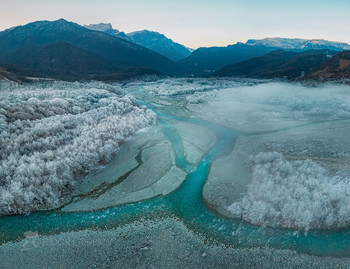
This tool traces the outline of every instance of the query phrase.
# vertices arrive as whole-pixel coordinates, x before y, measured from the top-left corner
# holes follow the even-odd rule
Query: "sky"
[[[114,28],[124,32],[129,32],[146,29],[162,33],[173,40],[186,46],[193,48],[215,46],[225,46],[239,42],[245,42],[249,39],[256,39],[268,37],[281,37],[313,39],[317,38],[350,43],[350,0],[342,0],[230,0],[131,0],[123,1],[113,0],[0,0],[0,31],[14,26],[26,24],[33,21],[42,20],[54,20],[62,18],[82,25],[103,22],[112,24]]]

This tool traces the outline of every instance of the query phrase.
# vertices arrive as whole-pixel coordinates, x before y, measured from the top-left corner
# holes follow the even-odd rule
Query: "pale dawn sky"
[[[61,0],[57,1],[49,0],[0,0],[0,31],[15,26],[39,20],[55,20],[61,18],[81,24],[87,24],[103,22],[111,22],[113,27],[121,31],[128,32],[146,29],[160,32],[172,39],[189,47],[196,48],[206,46],[224,46],[252,38],[277,37],[319,38],[350,43],[350,1],[346,0],[284,0],[277,1],[269,0],[265,1],[257,0],[215,0],[178,0],[174,1],[160,0],[130,0],[126,1],[98,0]]]

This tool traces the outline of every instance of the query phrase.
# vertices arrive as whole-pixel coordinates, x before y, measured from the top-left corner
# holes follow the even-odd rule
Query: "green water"
[[[291,230],[254,226],[236,219],[227,219],[208,209],[204,204],[202,198],[202,190],[208,176],[212,162],[218,157],[229,154],[233,148],[237,137],[244,134],[239,133],[225,127],[194,118],[178,117],[162,113],[143,103],[156,112],[158,117],[158,121],[162,128],[165,136],[172,144],[176,155],[176,165],[188,173],[186,180],[176,191],[164,197],[157,197],[141,202],[91,212],[63,213],[58,210],[35,212],[27,216],[8,216],[0,218],[1,243],[22,238],[25,231],[36,231],[40,234],[50,234],[90,228],[103,229],[111,229],[123,224],[142,219],[156,219],[164,217],[174,217],[180,219],[188,227],[195,232],[204,236],[210,241],[223,243],[240,247],[266,246],[276,248],[291,249],[317,255],[350,256],[350,234],[349,230],[333,231],[311,231],[307,234]],[[184,157],[184,151],[181,139],[170,122],[172,120],[182,121],[204,126],[214,131],[217,137],[217,142],[203,157],[197,166],[190,165]]]

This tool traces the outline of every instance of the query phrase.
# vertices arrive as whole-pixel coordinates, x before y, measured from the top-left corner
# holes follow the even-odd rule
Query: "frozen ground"
[[[180,221],[172,219],[161,220],[132,223],[109,231],[84,231],[65,233],[53,236],[39,236],[35,233],[28,233],[27,239],[17,242],[0,245],[0,267],[5,269],[22,268],[149,268],[261,268],[348,268],[350,262],[349,258],[342,258],[320,257],[302,254],[288,250],[279,250],[268,248],[236,248],[219,245],[207,244],[205,239],[194,234],[183,225]]]
[[[186,96],[197,93],[204,93],[212,91],[217,89],[232,88],[239,86],[246,85],[244,86],[254,85],[261,82],[260,80],[248,79],[227,80],[209,79],[201,79],[181,78],[176,79],[166,79],[157,81],[151,83],[143,84],[143,88],[152,95],[159,96]]]
[[[208,206],[227,216],[241,218],[253,224],[301,229],[325,229],[346,227],[349,225],[350,211],[347,207],[350,187],[349,178],[350,155],[348,133],[349,133],[350,105],[349,85],[326,84],[313,88],[295,84],[277,82],[259,83],[252,81],[246,83],[221,81],[183,80],[164,80],[160,84],[144,86],[151,96],[176,96],[187,104],[188,114],[243,132],[230,155],[220,157],[213,162],[208,178],[203,190],[203,197]],[[200,159],[198,149],[189,145],[188,140],[194,141],[202,139],[201,127],[184,128],[189,138],[184,138],[183,134],[179,133],[183,140],[186,158],[193,163],[190,153]],[[195,130],[199,130],[191,138],[191,130]]]
[[[178,134],[181,138],[184,149],[184,155],[187,160],[190,164],[197,164],[202,158],[205,153],[215,144],[216,140],[216,136],[214,132],[208,128],[202,126],[184,122],[171,120],[170,122],[177,130]]]
[[[215,98],[205,106],[191,106],[200,116],[248,133],[238,139],[231,154],[214,161],[207,181],[203,191],[205,201],[219,212],[227,216],[241,218],[253,224],[301,229],[324,229],[348,227],[350,218],[349,202],[350,192],[349,125],[348,86],[330,85],[315,89],[292,85],[269,83],[243,89],[227,89],[219,92]]]
[[[16,89],[2,93],[9,101],[1,103],[5,117],[0,128],[11,128],[21,146],[6,140],[11,147],[4,156],[10,161],[12,148],[24,155],[31,151],[19,126],[29,124],[27,134],[39,130],[35,146],[39,152],[35,157],[39,160],[52,161],[61,145],[79,145],[79,151],[65,151],[62,156],[69,158],[69,162],[82,165],[83,169],[73,173],[75,183],[67,186],[64,182],[58,188],[67,188],[72,195],[61,210],[34,213],[27,217],[16,216],[0,222],[5,228],[0,233],[6,238],[2,242],[19,238],[32,226],[50,234],[94,227],[113,229],[104,232],[88,231],[73,232],[47,237],[37,237],[26,241],[0,245],[0,252],[9,256],[2,263],[13,262],[20,267],[22,260],[14,257],[21,245],[33,242],[40,246],[19,255],[25,260],[34,262],[34,258],[27,258],[40,251],[49,258],[38,261],[47,267],[56,259],[51,257],[61,249],[69,266],[76,266],[75,256],[85,257],[81,262],[100,267],[123,265],[144,268],[171,266],[184,268],[277,267],[283,265],[288,268],[317,267],[345,267],[346,260],[309,256],[288,250],[256,249],[257,245],[329,255],[350,255],[348,245],[350,217],[350,143],[348,138],[350,122],[350,86],[325,84],[315,88],[278,82],[238,81],[195,79],[166,79],[156,82],[145,83],[141,82],[119,86],[100,84],[55,84],[48,94],[34,87],[25,94]],[[43,122],[60,124],[67,113],[67,123],[75,123],[72,128],[48,128]],[[50,136],[55,137],[55,154],[45,157]],[[141,216],[158,221],[119,226],[126,221],[138,220]],[[203,244],[205,239],[227,241],[228,247]],[[48,188],[33,177],[33,184],[21,185],[22,191],[24,187],[43,189]],[[23,171],[42,177],[41,172],[27,165]],[[70,165],[68,169],[56,168],[54,175],[61,179],[59,171],[71,171],[76,165]],[[159,221],[159,216],[176,216],[180,221],[171,220]],[[2,177],[1,188],[8,188],[8,177]],[[115,146],[107,148],[99,145],[114,142]],[[6,104],[12,102],[17,107],[15,112]],[[85,238],[99,247],[89,246],[87,241],[78,238]],[[39,101],[29,101],[33,94]],[[6,138],[10,133],[3,130],[2,135]],[[2,196],[2,203],[11,196]],[[18,168],[12,165],[8,173]],[[73,142],[76,135],[81,143]],[[156,117],[157,123],[149,126]],[[50,246],[56,239],[59,244]],[[77,181],[87,171],[87,176]],[[248,245],[251,249],[240,249]],[[21,201],[25,204],[27,195]],[[16,235],[8,234],[7,229]],[[43,173],[50,176],[44,168]]]
[[[234,129],[247,132],[262,131],[267,131],[284,128],[292,127],[299,124],[316,121],[322,121],[346,118],[350,118],[350,103],[349,86],[327,84],[314,88],[305,87],[301,85],[287,83],[275,82],[273,83],[266,83],[249,86],[240,86],[222,89],[214,98],[205,105],[190,104],[188,107],[197,116],[226,126]]]
[[[239,202],[234,203],[229,207],[232,213],[244,219],[257,224],[307,229],[312,228],[339,228],[349,226],[350,216],[350,211],[348,207],[350,196],[350,176],[349,141],[348,137],[349,129],[349,120],[342,120],[333,122],[319,123],[271,134],[248,136],[239,140],[237,147],[241,156],[249,156],[247,163],[252,174],[252,181],[248,186],[248,191]]]
[[[113,160],[102,169],[82,180],[80,184],[76,187],[75,196],[72,202],[61,209],[64,211],[87,211],[96,210],[118,205],[136,202],[154,197],[160,195],[165,195],[173,191],[179,187],[184,180],[186,176],[185,172],[176,167],[174,153],[169,141],[165,140],[161,130],[159,126],[153,126],[139,133],[130,140],[126,142]]]
[[[246,158],[237,152],[237,147],[235,147],[229,155],[216,159],[212,164],[208,177],[203,189],[203,198],[207,206],[217,211],[221,214],[232,218],[232,213],[227,209],[230,205],[243,195],[246,190],[248,182],[250,182],[251,177],[247,166],[246,165]]]

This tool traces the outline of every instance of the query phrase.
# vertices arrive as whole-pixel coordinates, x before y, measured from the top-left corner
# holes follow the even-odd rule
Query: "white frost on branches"
[[[278,227],[295,228],[305,230],[314,229],[341,228],[350,225],[350,179],[337,175],[331,175],[321,166],[310,160],[297,160],[289,161],[284,158],[282,154],[274,152],[265,152],[249,158],[249,163],[252,173],[252,181],[248,186],[246,192],[242,198],[231,205],[228,210],[236,216],[254,224],[266,226]]]
[[[57,206],[61,198],[70,193],[75,181],[79,175],[87,173],[101,164],[110,160],[117,150],[120,144],[140,129],[155,122],[155,116],[153,112],[138,105],[131,95],[122,96],[120,88],[99,83],[87,84],[59,82],[61,83],[37,84],[29,86],[18,86],[0,90],[0,215],[23,213],[39,209],[44,205],[51,206]]]

